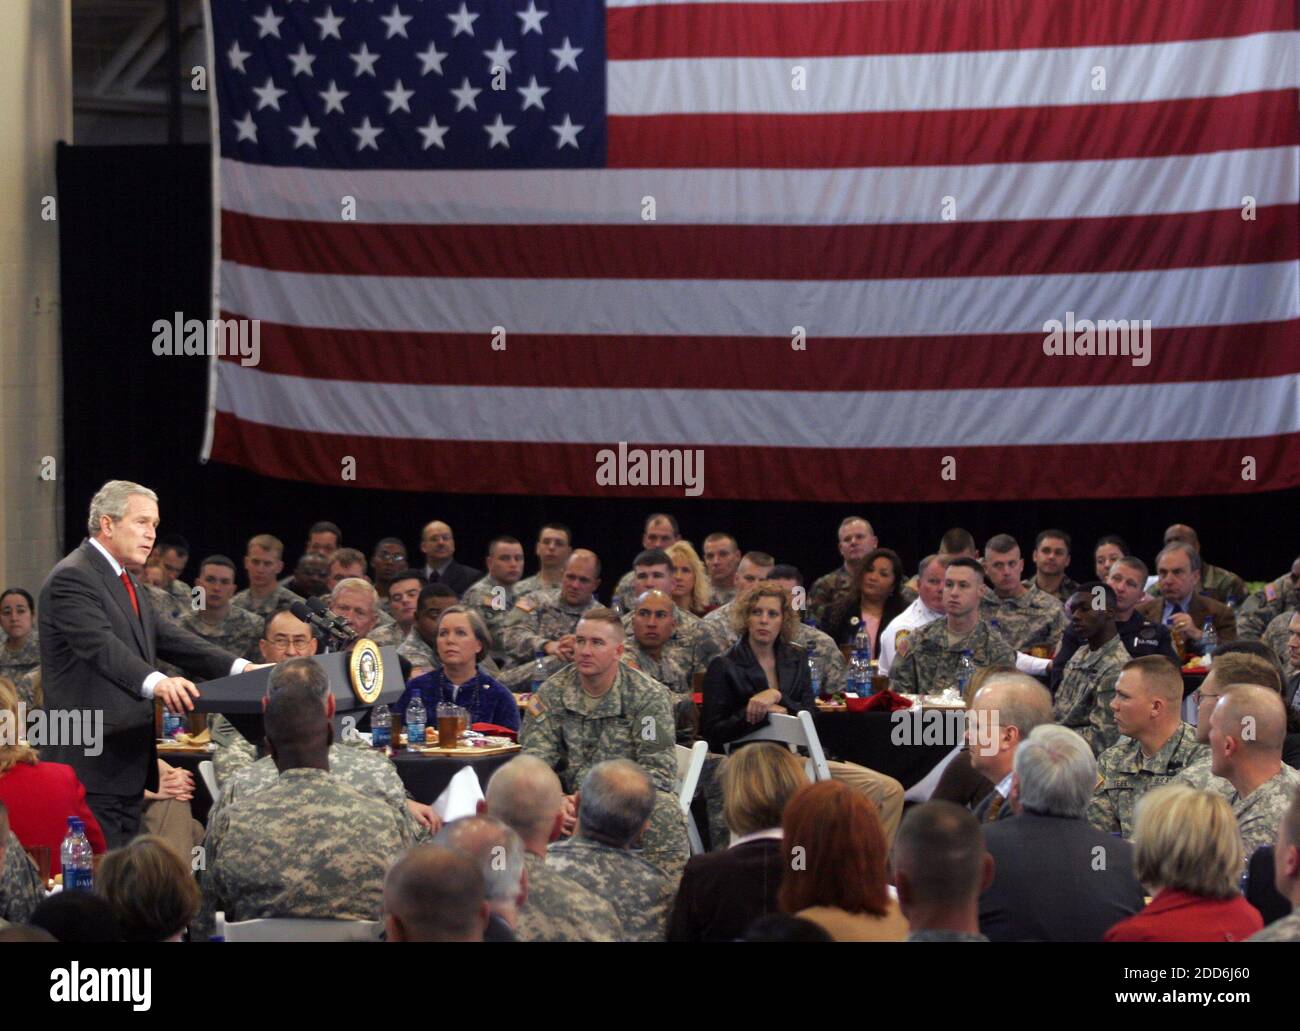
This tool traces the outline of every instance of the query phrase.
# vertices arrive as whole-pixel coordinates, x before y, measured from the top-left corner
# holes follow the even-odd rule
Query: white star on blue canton
[[[258,128],[254,120],[251,112],[247,112],[243,120],[236,120],[232,122],[238,130],[237,142],[245,140],[250,140],[255,143],[257,142],[257,136]]]
[[[417,131],[423,136],[425,141],[423,148],[427,150],[430,146],[436,146],[441,149],[445,149],[443,138],[450,128],[439,125],[435,116],[431,116],[428,125],[424,127],[417,127]]]
[[[557,58],[556,71],[558,72],[569,66],[574,72],[578,72],[577,56],[583,52],[584,48],[573,48],[567,35],[565,35],[561,48],[550,48],[550,52]]]
[[[483,126],[484,131],[488,133],[490,138],[489,149],[494,148],[499,144],[509,150],[508,135],[516,127],[504,123],[501,115],[498,113],[494,123],[488,123]]]
[[[422,75],[427,74],[431,71],[442,76],[442,60],[448,56],[448,52],[442,52],[437,50],[435,42],[431,41],[426,51],[414,55],[422,62]]]
[[[299,126],[288,126],[289,131],[295,136],[294,149],[304,146],[316,149],[315,137],[321,130],[312,126],[307,116],[304,115],[302,122]]]
[[[300,44],[297,53],[286,55],[293,66],[293,75],[305,74],[310,78],[313,74],[312,65],[317,57],[308,53],[304,44]]]
[[[405,89],[401,80],[398,78],[392,90],[383,91],[383,95],[389,100],[390,105],[387,113],[392,114],[400,108],[410,114],[409,101],[415,91]]]
[[[502,39],[499,38],[494,49],[482,51],[489,61],[489,73],[496,67],[503,67],[507,73],[512,73],[512,68],[509,60],[516,55],[517,51],[506,49]]]
[[[363,40],[359,50],[354,54],[348,55],[357,67],[353,75],[358,78],[364,75],[375,77],[374,65],[381,55],[377,53],[371,53]]]
[[[515,11],[516,16],[521,20],[521,36],[535,29],[538,34],[542,35],[542,20],[548,15],[548,11],[538,11],[535,4],[535,0],[529,0],[529,8],[525,11]]]
[[[570,115],[566,113],[562,123],[550,126],[551,130],[557,134],[556,150],[570,144],[576,149],[580,149],[577,139],[577,135],[585,126],[572,123]]]
[[[227,53],[228,58],[231,68],[242,73],[247,72],[243,64],[250,55],[251,57],[251,52],[243,51],[236,40],[232,44],[230,49]]]
[[[369,147],[378,151],[377,140],[378,136],[384,132],[384,128],[372,126],[367,115],[360,126],[349,130],[358,137],[357,152]]]
[[[543,96],[550,91],[549,87],[540,86],[537,82],[536,77],[532,75],[529,86],[516,88],[524,99],[522,110],[527,110],[533,106],[543,110],[545,106],[542,100]]]
[[[258,96],[257,111],[269,106],[279,111],[279,98],[288,91],[276,87],[272,78],[268,76],[265,85],[261,87],[254,87],[252,91]]]
[[[453,38],[464,32],[471,36],[474,36],[473,22],[478,18],[479,14],[469,12],[466,5],[462,0],[459,11],[445,16],[456,26],[453,32]]]
[[[405,25],[413,20],[413,16],[403,16],[398,6],[394,4],[392,11],[389,15],[380,18],[388,27],[386,38],[393,38],[396,34],[408,39]]]
[[[343,91],[339,90],[334,80],[331,80],[327,91],[318,91],[325,103],[324,113],[327,114],[335,110],[344,114],[343,99],[350,95],[350,91]]]
[[[268,5],[265,12],[260,16],[253,16],[253,21],[259,25],[258,39],[264,38],[269,35],[280,39],[279,27],[284,18],[273,14],[272,8]]]
[[[458,112],[466,108],[477,111],[475,99],[483,90],[471,87],[468,78],[464,77],[460,88],[449,90],[457,99],[456,111]]]
[[[331,36],[341,41],[341,35],[339,28],[345,19],[340,16],[335,16],[331,7],[327,7],[324,15],[313,19],[320,27],[321,40]]]

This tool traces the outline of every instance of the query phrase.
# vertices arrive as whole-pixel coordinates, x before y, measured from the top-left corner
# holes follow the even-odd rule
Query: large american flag
[[[261,364],[214,360],[206,454],[279,478],[409,490],[587,495],[681,493],[680,489],[597,485],[597,452],[618,447],[703,449],[705,497],[838,501],[1143,496],[1255,491],[1300,485],[1300,113],[1295,0],[905,0],[745,2],[741,0],[210,0],[218,241],[214,303],[224,317],[261,320]],[[1151,320],[1150,360],[1044,353],[1045,327],[1069,319]]]

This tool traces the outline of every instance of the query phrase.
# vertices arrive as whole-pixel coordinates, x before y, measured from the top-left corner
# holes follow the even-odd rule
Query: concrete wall
[[[72,139],[71,17],[69,0],[4,0],[0,5],[0,201],[0,585],[25,587],[35,595],[52,563],[62,554],[62,469],[59,305],[58,222],[42,219],[43,198],[56,196],[55,143]],[[53,472],[54,479],[42,479],[43,468]]]

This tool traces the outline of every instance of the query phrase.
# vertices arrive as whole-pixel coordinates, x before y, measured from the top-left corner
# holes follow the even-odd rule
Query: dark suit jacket
[[[1015,816],[1014,808],[1009,798],[1004,798],[992,820],[989,820],[988,814],[996,798],[1001,797],[995,787],[973,807],[973,813],[979,822],[983,824],[1005,820]]]
[[[1237,636],[1235,613],[1230,607],[1210,597],[1194,593],[1187,607],[1188,612],[1198,629],[1202,628],[1207,618],[1212,618],[1219,642],[1224,643],[1236,640]],[[1161,624],[1165,603],[1164,597],[1158,597],[1139,604],[1135,610],[1147,620],[1153,623]]]
[[[725,745],[757,729],[757,725],[749,723],[744,712],[751,696],[769,689],[766,676],[751,650],[746,633],[728,652],[712,660],[705,675],[699,734],[707,740],[712,751],[722,753]],[[785,645],[778,642],[775,658],[781,694],[780,704],[792,715],[814,707],[806,650],[797,645]]]
[[[765,914],[778,912],[777,895],[784,869],[784,855],[781,839],[758,839],[724,850],[694,856],[688,861],[681,880],[669,923],[667,937],[668,941],[729,941],[742,937],[752,922]]]
[[[158,618],[144,589],[132,578],[142,613],[137,619],[126,590],[103,555],[87,540],[56,565],[47,578],[40,593],[39,619],[42,684],[47,710],[93,710],[103,714],[102,753],[91,757],[81,745],[63,745],[43,750],[44,757],[71,765],[89,793],[133,796],[157,785],[153,700],[141,696],[142,682],[156,670],[156,656],[209,680],[228,675],[236,658],[198,636]]]
[[[1084,819],[1069,819],[1026,813],[982,826],[986,846],[995,863],[994,881],[980,899],[980,930],[992,941],[1100,941],[1108,928],[1142,909],[1145,895],[1133,872],[1133,846],[1125,840],[1095,830]],[[1097,868],[1104,859],[1104,869]]]
[[[431,570],[427,563],[424,571],[427,577],[427,583],[442,583],[455,590],[458,596],[464,594],[465,590],[484,575],[482,571],[456,562],[454,558],[441,574]]]

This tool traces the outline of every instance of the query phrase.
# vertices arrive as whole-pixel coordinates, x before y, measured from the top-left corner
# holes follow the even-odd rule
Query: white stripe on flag
[[[564,443],[609,442],[611,437],[644,443],[663,441],[666,426],[675,444],[789,447],[920,447],[1111,443],[1223,438],[1226,413],[1232,413],[1232,436],[1249,437],[1300,431],[1300,375],[1248,380],[1046,388],[818,393],[784,391],[594,389],[439,386],[310,379],[273,374],[222,361],[219,408],[247,420],[291,430],[372,437]]]
[[[821,114],[843,112],[945,110],[1139,102],[1229,95],[1296,87],[1300,82],[1295,55],[1297,33],[1277,32],[1246,36],[1166,43],[1021,50],[836,57],[737,58],[711,57],[608,62],[607,112],[619,116],[685,113],[746,113]],[[1105,90],[1094,89],[1094,68],[1105,69]],[[803,88],[795,88],[793,68],[804,69]]]
[[[326,275],[268,271],[227,261],[222,265],[223,307],[236,315],[289,325],[339,329],[488,333],[498,324],[512,333],[624,335],[790,335],[793,325],[805,326],[809,337],[940,335],[1041,332],[1044,322],[1074,310],[1078,318],[1151,320],[1154,327],[1215,325],[1290,319],[1300,316],[1300,261],[1103,273],[849,281],[480,279]]]
[[[815,169],[649,169],[410,171],[309,170],[249,164],[226,158],[221,163],[222,208],[261,217],[338,223],[343,195],[356,197],[356,221],[375,224],[642,224],[642,197],[655,196],[659,224],[862,224],[942,221],[943,197],[953,196],[959,221],[1108,217],[1240,208],[1245,193],[1255,197],[1257,205],[1295,204],[1300,197],[1300,148],[1292,146],[1156,158],[929,167]]]

